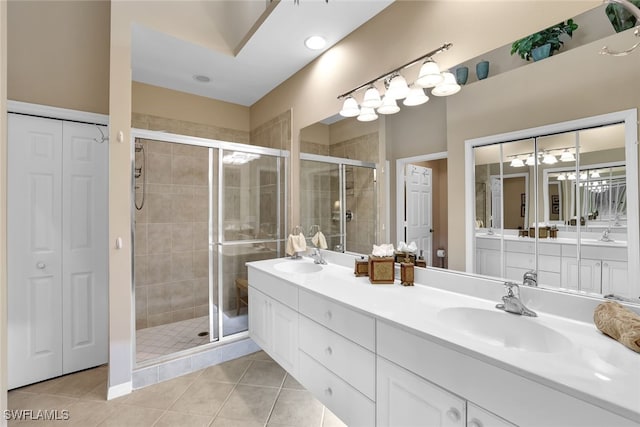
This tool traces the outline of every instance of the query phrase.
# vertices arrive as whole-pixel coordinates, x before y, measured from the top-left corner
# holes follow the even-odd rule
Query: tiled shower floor
[[[168,324],[141,329],[136,331],[136,359],[138,363],[159,357],[198,346],[210,342],[210,335],[200,336],[197,334],[209,331],[209,316],[204,316],[197,318],[184,320]],[[224,323],[224,332],[226,336],[247,329],[247,315],[245,314],[238,316],[230,317],[225,314]]]

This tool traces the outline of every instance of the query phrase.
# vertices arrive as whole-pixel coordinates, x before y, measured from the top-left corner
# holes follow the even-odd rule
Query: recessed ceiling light
[[[210,82],[211,78],[205,75],[194,75],[193,78],[195,80],[198,82],[202,83],[206,83]]]
[[[324,48],[326,44],[326,40],[321,36],[314,35],[316,36],[311,36],[306,39],[305,42],[305,46],[308,48],[312,50],[319,50]]]

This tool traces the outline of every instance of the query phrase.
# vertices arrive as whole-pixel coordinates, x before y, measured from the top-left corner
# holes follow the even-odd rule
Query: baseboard
[[[132,382],[130,381],[128,382],[108,387],[107,400],[111,400],[128,394],[132,392]]]

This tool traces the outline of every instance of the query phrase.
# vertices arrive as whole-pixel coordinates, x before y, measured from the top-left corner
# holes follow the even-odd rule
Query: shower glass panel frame
[[[371,250],[371,246],[355,243],[348,239],[348,234],[357,236],[360,231],[370,231],[372,236],[372,244],[378,243],[378,229],[377,224],[378,220],[377,203],[377,167],[376,163],[350,159],[306,153],[300,153],[300,161],[306,161],[322,163],[338,166],[339,194],[339,233],[340,243],[329,247],[329,249],[342,252],[366,253]],[[359,172],[371,173],[371,201],[373,217],[370,224],[360,225],[360,230],[349,231],[350,227],[347,223],[353,218],[355,209],[358,206],[351,206],[352,200],[347,197],[357,190],[353,185],[357,184]],[[305,224],[302,217],[302,225],[305,233],[310,233],[310,229],[314,224]],[[346,177],[351,174],[351,181],[349,186]],[[363,246],[368,246],[365,251]],[[301,201],[303,196],[301,193]]]
[[[132,310],[132,318],[136,319],[135,303],[136,293],[135,267],[136,191],[137,182],[136,147],[138,140],[144,140],[161,143],[179,144],[206,148],[208,152],[208,195],[207,235],[208,247],[208,326],[209,340],[203,344],[145,360],[137,360],[137,339],[134,340],[133,351],[134,366],[138,367],[149,366],[173,358],[176,354],[185,355],[199,351],[204,347],[216,346],[235,339],[248,337],[248,325],[235,325],[230,328],[225,328],[226,320],[224,311],[230,309],[232,294],[236,292],[235,278],[246,278],[245,262],[251,260],[282,257],[284,246],[284,233],[287,219],[285,205],[288,192],[286,178],[289,166],[289,151],[236,143],[140,129],[131,129],[131,195],[132,241],[134,245],[132,252],[132,296],[134,303]],[[228,165],[225,154],[235,154],[243,163],[234,162],[233,167],[242,168],[254,176],[262,170],[268,170],[267,176],[269,180],[271,200],[269,206],[275,210],[275,223],[270,226],[270,233],[238,239],[226,238],[224,225],[226,200],[226,192],[224,175],[225,169]],[[247,189],[241,187],[239,193],[245,191],[257,193],[257,204],[263,192],[258,175],[257,181],[252,181],[254,186]],[[230,258],[233,265],[243,270],[239,277],[237,269],[233,272],[224,270]],[[133,337],[137,337],[136,321],[132,326]],[[233,280],[225,286],[225,274],[227,279],[233,274]],[[261,224],[256,224],[256,229],[262,229]],[[251,167],[260,163],[262,167]],[[235,301],[239,309],[240,301]]]

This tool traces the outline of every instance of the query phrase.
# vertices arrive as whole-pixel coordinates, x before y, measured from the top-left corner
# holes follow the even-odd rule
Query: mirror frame
[[[638,168],[638,123],[637,108],[615,112],[511,132],[471,139],[465,141],[465,168],[467,172],[465,179],[465,267],[467,273],[474,273],[475,259],[475,183],[474,175],[470,171],[474,171],[474,148],[482,146],[519,140],[553,134],[571,132],[596,127],[624,123],[625,127],[625,155],[627,187],[627,206],[628,218],[634,219],[627,222],[628,273],[630,278],[640,277],[640,246],[639,235],[640,221],[639,217]],[[640,282],[630,289],[630,293],[635,297],[640,296]],[[504,251],[504,238],[501,238],[502,253]],[[536,254],[538,238],[536,236]]]

